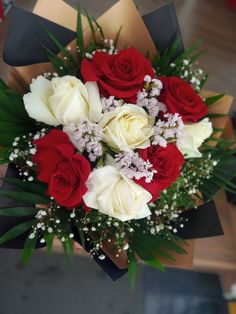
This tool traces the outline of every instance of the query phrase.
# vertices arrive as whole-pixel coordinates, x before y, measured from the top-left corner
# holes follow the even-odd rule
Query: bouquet
[[[4,82],[0,81],[0,125],[1,163],[12,165],[3,179],[4,185],[0,192],[7,205],[0,210],[4,232],[1,231],[0,245],[22,247],[24,262],[28,261],[35,248],[47,245],[50,252],[55,238],[59,239],[67,256],[73,254],[75,240],[79,242],[105,270],[111,266],[123,269],[128,268],[131,280],[135,278],[137,260],[141,260],[145,263],[161,270],[178,256],[192,251],[192,244],[188,245],[186,239],[220,234],[221,230],[212,201],[213,196],[222,187],[232,192],[236,191],[231,181],[234,174],[230,169],[234,162],[232,141],[221,139],[231,98],[222,94],[209,93],[202,90],[208,76],[198,67],[196,62],[201,53],[197,43],[184,51],[181,38],[177,38],[163,50],[156,48],[150,36],[156,38],[151,15],[146,17],[146,27],[132,1],[119,1],[109,12],[97,21],[86,12],[86,17],[82,16],[78,5],[76,34],[54,23],[15,7],[14,14],[18,19],[30,15],[32,28],[26,30],[41,35],[28,49],[32,54],[21,52],[15,57],[11,40],[7,40],[4,53],[6,61],[14,66],[9,81],[10,88]],[[52,19],[45,14],[51,14],[44,1],[39,1],[36,7],[38,11],[43,10],[44,17]],[[116,23],[112,24],[111,15],[117,13]],[[205,219],[206,228],[207,232],[201,229],[201,223]],[[166,6],[167,13],[174,12],[172,6]],[[216,228],[209,232],[213,220]],[[222,109],[215,111],[223,103],[227,106]],[[17,27],[14,18],[10,27]],[[15,200],[14,206],[9,203],[9,198]],[[201,235],[195,228],[200,225]],[[24,46],[21,37],[18,44]],[[58,1],[58,9],[63,2]],[[6,218],[15,219],[10,221],[6,222]],[[72,13],[67,5],[62,4]]]

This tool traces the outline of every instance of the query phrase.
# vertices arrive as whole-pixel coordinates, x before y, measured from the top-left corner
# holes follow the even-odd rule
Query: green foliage
[[[6,177],[3,180],[20,188],[24,191],[6,190],[0,189],[0,195],[6,196],[19,202],[18,207],[14,207],[10,208],[0,209],[0,216],[26,216],[35,215],[41,208],[29,207],[25,207],[25,203],[32,205],[39,204],[43,204],[48,205],[50,201],[49,197],[46,197],[45,192],[46,190],[44,186],[38,183],[24,182],[19,179],[15,178],[11,178]],[[23,206],[20,205],[24,204]]]
[[[9,216],[14,217],[27,216],[36,215],[39,210],[39,208],[33,207],[11,207],[13,208],[8,208],[0,209],[0,216]]]
[[[151,260],[146,260],[145,263],[149,266],[156,268],[160,271],[164,271],[165,269],[164,265],[157,259],[149,259]]]
[[[85,244],[85,235],[83,231],[82,231],[79,227],[78,230],[81,242],[82,246],[86,245]]]
[[[55,237],[55,235],[53,234],[48,233],[44,233],[44,238],[46,242],[47,246],[47,251],[49,255],[51,254],[53,245],[53,241]]]
[[[36,220],[35,219],[33,220],[27,221],[17,225],[4,234],[1,238],[0,236],[0,245],[6,243],[6,242],[11,240],[21,235],[27,231],[27,230],[31,229],[34,224],[35,224]]]
[[[81,61],[84,56],[85,52],[84,42],[83,33],[82,21],[81,17],[81,13],[80,4],[78,0],[77,11],[77,38],[76,36],[77,47],[78,57],[80,61]]]
[[[38,237],[36,236],[32,239],[28,237],[27,237],[24,243],[23,251],[23,255],[22,256],[24,265],[28,265],[28,264],[33,253],[34,252]]]
[[[228,117],[230,115],[226,114],[212,113],[213,114],[210,113],[206,115],[208,116],[207,117],[211,119],[220,118],[224,117]]]
[[[63,76],[64,75],[76,75],[77,67],[76,61],[73,56],[69,51],[68,49],[63,46],[60,42],[45,25],[41,24],[48,36],[55,45],[59,50],[62,56],[62,57],[59,56],[52,52],[52,51],[42,44],[41,44],[43,48],[44,48],[48,58],[59,75]]]
[[[87,11],[85,11],[87,20],[89,24],[90,29],[92,33],[93,41],[96,42],[96,33],[93,23],[92,19]]]
[[[192,196],[189,192],[189,188],[186,186],[186,182],[184,181],[182,177],[179,177],[177,181],[175,182],[170,186],[168,188],[166,193],[161,193],[159,198],[158,199],[155,203],[157,208],[163,208],[167,204],[169,208],[171,208],[173,203],[174,205],[175,203],[174,207],[177,208],[192,209],[195,205],[195,201]],[[173,211],[172,209],[166,211],[166,218],[167,218],[172,215]]]
[[[0,140],[1,146],[6,146],[6,147],[10,146],[16,137],[23,135],[30,132],[35,132],[38,128],[37,124],[28,115],[25,109],[23,99],[21,95],[14,92],[10,90],[4,82],[0,79]],[[7,149],[1,150],[0,154],[0,158],[5,160],[8,156]]]
[[[164,230],[157,235],[153,235],[149,233],[143,233],[142,229],[136,229],[132,236],[130,236],[130,246],[135,253],[147,264],[155,267],[162,271],[164,268],[163,264],[160,262],[160,258],[164,257],[169,260],[173,260],[171,253],[176,252],[174,253],[182,254],[186,253],[182,246],[185,242],[173,234],[166,230]]]
[[[137,263],[134,251],[133,250],[129,248],[127,252],[128,262],[128,272],[129,280],[132,290],[135,286],[137,274]]]
[[[11,177],[4,177],[2,180],[5,182],[12,184],[20,188],[26,192],[28,192],[35,193],[39,195],[44,196],[46,195],[47,186],[43,184],[40,182],[29,182],[25,181],[25,182],[20,179]]]
[[[121,26],[118,31],[118,32],[114,41],[114,48],[117,49],[117,47],[119,40],[120,35],[122,28],[122,26]]]
[[[209,77],[209,74],[206,74],[202,79],[200,83],[200,87],[199,85],[201,91],[202,87],[203,88],[207,81]]]
[[[157,73],[163,73],[164,76],[164,74],[165,69],[167,72],[169,68],[169,66],[172,62],[175,54],[180,44],[180,38],[176,40],[170,48],[166,49],[166,51],[161,55],[157,53],[152,63],[155,70],[159,72]]]
[[[168,76],[179,75],[178,69],[178,65],[180,65],[184,59],[189,59],[190,63],[194,63],[197,59],[202,53],[203,52],[196,52],[196,51],[199,47],[201,43],[200,41],[197,42],[192,45],[176,58],[174,57],[181,42],[181,38],[179,38],[161,55],[157,54],[153,61],[153,66],[157,73],[157,74],[164,75]],[[175,63],[175,67],[170,67],[171,63]]]
[[[62,240],[61,243],[63,248],[64,254],[64,255],[67,261],[71,261],[73,259],[74,255],[74,240],[72,239],[67,239],[67,240],[63,242]]]
[[[8,147],[1,147],[0,150],[0,164],[7,164],[9,161],[9,151]]]
[[[26,192],[22,191],[14,191],[4,190],[0,190],[0,195],[8,197],[17,201],[21,204],[23,203],[32,204],[47,204],[51,201],[50,200],[48,197],[39,195],[35,193]]]
[[[223,98],[225,95],[226,94],[219,94],[209,97],[208,96],[205,100],[205,104],[208,106],[210,106],[215,103],[219,100]]]
[[[200,188],[201,193],[206,201],[212,199],[219,189],[223,188],[227,191],[232,192],[230,193],[236,194],[236,185],[232,183],[232,179],[236,177],[236,161],[235,156],[236,150],[230,148],[232,144],[232,141],[223,140],[219,141],[217,146],[208,150],[203,153],[206,154],[211,154],[213,159],[218,163],[214,168],[213,172],[209,178],[204,180],[203,184]]]

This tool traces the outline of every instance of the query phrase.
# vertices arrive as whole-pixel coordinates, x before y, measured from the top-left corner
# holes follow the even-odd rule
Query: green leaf
[[[220,153],[216,155],[216,158],[218,158],[222,159],[227,156],[229,156],[235,154],[236,154],[236,149],[231,149],[233,150],[226,150],[225,152],[225,150]],[[222,160],[222,162],[223,162],[227,160]]]
[[[212,118],[220,118],[230,116],[227,114],[219,114],[215,113],[213,114],[209,113],[209,115],[208,113],[206,117],[214,119]]]
[[[218,181],[219,179],[219,183],[220,181],[222,185],[227,185],[233,188],[235,193],[236,189],[236,185],[231,182],[230,183],[232,176],[233,178],[234,174],[231,174],[231,177],[228,179],[224,177],[226,176],[222,176],[216,169],[214,176]],[[230,175],[230,173],[227,174]]]
[[[201,42],[203,41],[199,40],[198,41],[194,43],[189,47],[186,49],[185,50],[181,55],[177,57],[175,61],[174,61],[176,64],[183,61],[185,59],[189,58],[194,51],[203,43]]]
[[[0,109],[5,112],[11,115],[16,120],[20,123],[24,120],[27,125],[31,124],[31,126],[35,124],[33,119],[30,118],[25,108],[22,95],[18,94],[19,93],[14,92],[8,88],[9,89],[6,89],[0,90]]]
[[[96,34],[93,24],[92,19],[90,17],[89,13],[86,11],[85,10],[87,20],[89,24],[90,30],[91,30],[94,42],[96,42],[96,37],[95,33]]]
[[[103,29],[96,20],[97,19],[93,19],[93,20],[96,25],[101,36],[103,40],[105,39],[105,35],[104,34]]]
[[[78,0],[77,11],[77,47],[78,47],[80,51],[79,55],[81,59],[84,55],[85,48],[84,47],[83,29],[82,24],[81,13],[80,4]]]
[[[1,145],[5,146],[9,146],[13,143],[14,138],[23,134],[31,132],[35,132],[38,128],[34,120],[29,117],[27,112],[26,112],[22,96],[10,90],[5,83],[1,82],[0,87],[0,141]]]
[[[65,56],[72,67],[76,67],[76,63],[72,55],[57,39],[50,31],[45,25],[41,24],[44,29],[49,37],[56,46],[64,56],[64,58]]]
[[[219,128],[213,127],[213,131],[216,133],[225,131],[224,130],[224,128]]]
[[[150,58],[150,51],[148,49],[145,55],[145,58],[149,60]]]
[[[204,52],[205,51],[200,51],[198,52],[190,58],[190,63],[195,63],[193,62],[197,61],[198,58],[199,60],[199,58]]]
[[[130,284],[132,289],[134,289],[136,281],[137,273],[137,263],[134,252],[133,250],[129,248],[127,252],[128,260],[128,275]]]
[[[120,26],[120,27],[114,41],[114,51],[117,47],[120,35],[122,28],[122,26]]]
[[[0,245],[19,236],[26,232],[28,230],[35,224],[36,220],[35,219],[33,220],[27,221],[18,225],[17,225],[11,229],[0,238]]]
[[[200,89],[202,89],[206,83],[209,77],[209,74],[206,74],[202,79],[200,82],[200,86],[199,84]]]
[[[200,89],[202,89],[206,83],[209,77],[209,74],[207,74],[201,79],[200,86],[199,84]]]
[[[7,89],[8,89],[8,87],[6,83],[0,78],[0,90]]]
[[[0,216],[10,216],[14,217],[29,216],[36,215],[40,209],[35,207],[29,208],[31,207],[11,207],[13,208],[8,208],[0,209]]]
[[[74,240],[73,239],[69,239],[67,240],[68,246],[68,250],[70,258],[71,259],[75,258],[74,257]]]
[[[215,149],[211,151],[212,157],[213,159],[218,160],[218,164],[215,166],[210,178],[203,181],[203,183],[200,187],[200,190],[205,199],[210,200],[216,194],[219,189],[223,188],[235,194],[236,190],[236,185],[230,181],[236,176],[236,164],[235,157],[233,156],[236,152],[236,150],[229,150],[228,146],[222,149],[220,145],[225,146],[225,143],[220,142]],[[205,152],[208,154],[208,151]]]
[[[166,252],[162,250],[159,250],[158,252],[158,256],[162,257],[171,261],[176,261],[176,259],[172,256]]]
[[[169,76],[175,75],[179,75],[178,70],[179,72],[179,67],[184,59],[190,59],[190,63],[192,63],[196,61],[198,57],[202,54],[202,51],[198,52],[200,51],[195,52],[199,46],[201,42],[199,41],[195,43],[188,48],[181,54],[176,58],[175,57],[177,51],[181,42],[181,38],[179,38],[160,56],[156,55],[152,63],[158,74]],[[176,67],[170,67],[170,63],[174,63]]]
[[[144,260],[145,263],[150,266],[156,268],[161,271],[164,271],[165,269],[164,265],[157,259],[154,259],[150,260]]]
[[[61,243],[63,248],[65,260],[69,262],[72,261],[72,260],[74,256],[74,243],[73,239],[68,239],[64,242],[61,241]]]
[[[50,255],[52,251],[53,243],[53,239],[54,241],[55,235],[53,234],[45,233],[43,236],[44,240],[45,239],[47,246],[47,253]]]
[[[40,44],[45,51],[46,55],[48,59],[51,63],[54,68],[59,75],[60,76],[62,76],[72,74],[69,66],[67,66],[65,62],[59,57],[55,54],[53,52],[40,42]],[[74,70],[75,72],[75,69]]]
[[[156,70],[158,67],[158,72],[162,73],[169,65],[173,60],[173,58],[180,44],[181,40],[179,37],[173,44],[170,48],[166,49],[166,51],[160,56],[157,54],[153,61],[153,65]]]
[[[18,191],[12,191],[4,190],[0,190],[0,195],[6,196],[20,202],[25,202],[29,204],[48,204],[50,201],[50,199],[46,197],[41,196],[33,193]]]
[[[149,260],[153,260],[157,258],[162,252],[167,252],[167,254],[171,255],[171,252],[175,252],[179,254],[183,254],[187,252],[185,250],[182,246],[178,245],[186,243],[181,239],[172,234],[173,233],[168,232],[165,237],[162,235],[150,235],[141,233],[139,229],[136,229],[136,231],[130,240],[131,240],[132,248],[141,259],[145,261]]]
[[[205,100],[205,104],[208,106],[209,106],[215,103],[219,100],[225,96],[225,94],[219,94],[209,97],[208,96]]]
[[[28,264],[33,253],[34,252],[37,241],[37,236],[36,236],[32,239],[31,240],[28,236],[26,239],[24,243],[23,252],[23,261],[24,265],[28,265]]]
[[[5,182],[7,182],[14,185],[19,187],[23,189],[26,192],[30,192],[38,194],[36,195],[46,196],[46,192],[47,188],[46,186],[41,184],[42,183],[26,182],[22,181],[21,179],[9,177],[4,177],[3,180]]]
[[[83,231],[79,228],[78,229],[79,234],[81,242],[81,243],[84,248],[85,245],[85,235]]]

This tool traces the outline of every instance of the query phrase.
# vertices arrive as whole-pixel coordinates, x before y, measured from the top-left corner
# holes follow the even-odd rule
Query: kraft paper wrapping
[[[229,114],[230,112],[233,100],[233,97],[228,95],[223,96],[220,100],[213,104],[209,107],[209,113],[214,114],[214,113],[221,114]],[[212,123],[213,123],[213,127],[217,128],[221,128],[225,129],[226,126],[229,120],[229,116],[225,116],[227,117],[215,118],[211,119]],[[219,93],[217,93],[210,91],[202,90],[201,93],[201,95],[205,98],[213,96]],[[219,138],[222,134],[222,132],[219,132],[217,135]]]
[[[144,55],[148,52],[152,59],[156,53],[156,49],[149,33],[146,28],[142,19],[134,4],[131,0],[120,0],[97,20],[99,24],[103,27],[107,38],[115,38],[118,31],[122,25],[118,46],[118,49],[128,47],[135,47]],[[77,12],[62,0],[38,0],[33,12],[36,14],[63,26],[73,31],[76,31],[76,26]],[[33,65],[17,67],[12,69],[9,79],[9,83],[12,88],[23,93],[28,87],[33,77],[45,72],[54,72],[50,63],[41,63]],[[189,239],[184,247],[188,254],[184,255],[174,254],[176,261],[171,263],[163,259],[161,260],[165,265],[170,266],[184,268],[191,268],[193,264],[194,241]],[[103,250],[120,269],[127,268],[127,255],[123,252],[119,258],[116,258],[113,246],[105,242]],[[232,101],[232,97],[226,96],[210,108],[210,112],[219,113],[229,113]],[[82,16],[82,21],[84,32],[84,36],[85,46],[90,41],[91,33],[86,18]],[[214,119],[213,123],[216,128],[224,128],[227,122],[227,118]],[[211,95],[215,93],[203,92],[204,96]],[[68,45],[75,48],[75,41]]]
[[[154,57],[156,53],[156,48],[146,27],[139,13],[134,4],[131,0],[120,0],[112,7],[100,17],[97,19],[98,23],[102,26],[105,31],[105,36],[108,38],[115,38],[121,26],[122,26],[122,30],[120,34],[118,45],[118,49],[128,47],[135,47],[145,55],[149,51],[150,58]],[[34,13],[71,30],[76,31],[76,26],[77,12],[61,0],[53,0],[49,2],[48,0],[38,0],[33,12]],[[53,69],[50,63],[41,63],[41,64],[19,67],[14,69],[23,82],[23,88],[30,84],[33,77],[35,77],[44,72],[53,72]],[[88,25],[86,17],[82,17],[82,21],[84,32],[84,40],[86,46],[91,38],[91,31]],[[73,48],[75,48],[75,40],[68,45]]]

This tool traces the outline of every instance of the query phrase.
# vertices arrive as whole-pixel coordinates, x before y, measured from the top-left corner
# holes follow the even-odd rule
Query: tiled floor
[[[127,276],[114,283],[102,272],[94,262],[84,257],[76,257],[73,263],[68,265],[63,262],[61,255],[55,254],[48,258],[44,252],[37,252],[27,268],[22,268],[20,252],[14,251],[4,251],[0,250],[0,258],[1,262],[0,273],[0,314],[66,314],[145,314],[227,314],[225,302],[222,297],[219,279],[216,275],[197,273],[181,270],[170,269],[163,273],[147,267],[142,267],[139,271],[138,281],[135,289],[131,290],[129,286]]]

